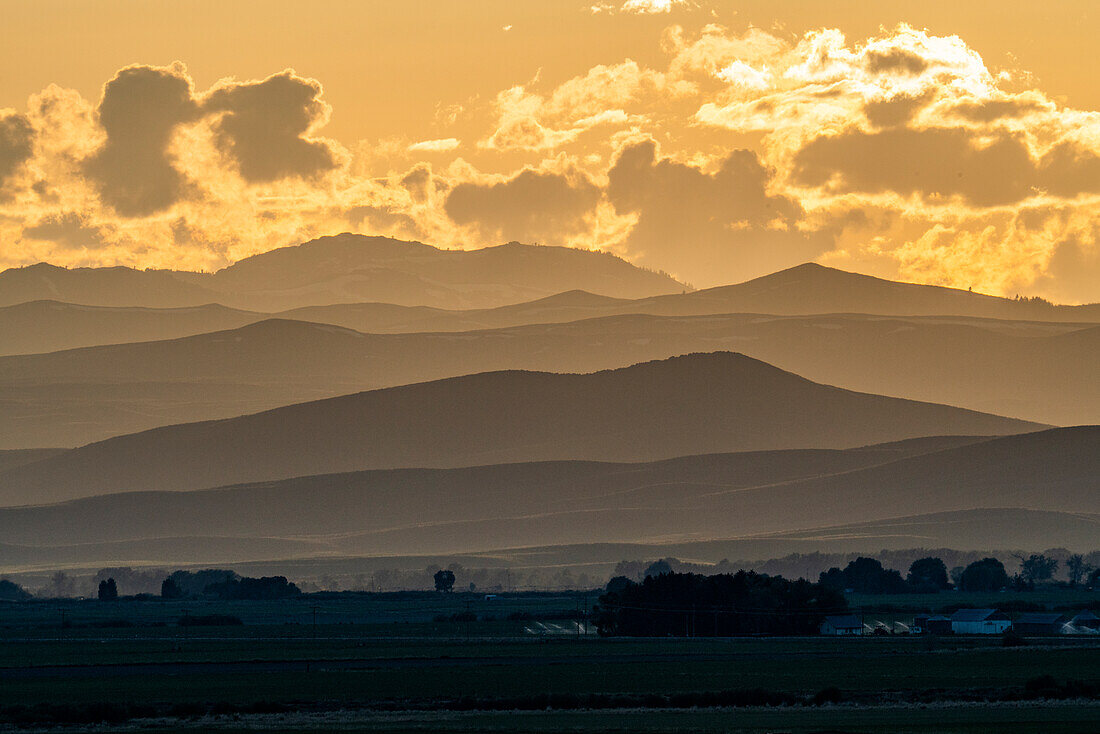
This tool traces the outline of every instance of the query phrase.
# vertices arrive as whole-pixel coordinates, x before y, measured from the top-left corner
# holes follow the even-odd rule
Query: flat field
[[[164,730],[377,731],[810,731],[893,732],[923,731],[1100,732],[1100,637],[1032,637],[1024,647],[1003,647],[1000,638],[891,635],[854,638],[601,639],[570,618],[595,600],[595,594],[483,594],[314,595],[288,601],[253,602],[71,601],[0,606],[0,722],[70,725],[98,722],[96,732],[151,725]],[[245,624],[228,626],[179,626],[179,619],[214,614],[238,616]]]

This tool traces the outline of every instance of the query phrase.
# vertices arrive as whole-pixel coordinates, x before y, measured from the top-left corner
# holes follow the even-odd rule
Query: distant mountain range
[[[616,461],[644,461],[690,454],[794,448],[842,448],[929,435],[998,435],[1035,430],[1036,424],[946,406],[864,394],[818,384],[739,354],[725,352],[691,355],[590,374],[554,374],[518,371],[485,373],[343,396],[230,419],[165,427],[95,443],[0,473],[0,501],[6,504],[38,503],[108,492],[172,489],[180,490],[369,468],[442,467],[565,459]]]
[[[623,316],[461,333],[363,334],[339,327],[288,320],[268,320],[235,329],[172,340],[98,347],[40,355],[0,357],[0,448],[77,445],[169,424],[230,417],[343,394],[486,371],[517,369],[562,372],[590,372],[688,353],[732,349],[820,382],[860,391],[952,405],[1051,424],[1070,425],[1100,422],[1100,385],[1094,366],[1100,362],[1100,326],[945,317],[886,317],[859,315],[793,317],[742,314],[686,317]]]
[[[378,470],[308,477],[190,492],[137,492],[99,496],[53,505],[0,509],[0,570],[61,561],[73,564],[239,560],[486,553],[511,563],[554,555],[563,564],[664,555],[715,561],[721,558],[771,558],[795,552],[875,551],[882,548],[1041,549],[1059,544],[1074,550],[1091,550],[1100,518],[1094,511],[1100,465],[1100,427],[1081,427],[998,438],[939,437],[845,450],[800,450],[683,457],[654,463],[546,462],[449,469]]]
[[[510,244],[476,250],[441,250],[426,244],[343,233],[246,258],[212,274],[177,271],[141,271],[122,267],[65,269],[44,263],[0,272],[0,307],[45,299],[89,306],[179,308],[216,303],[239,309],[275,311],[311,306],[368,301],[452,309],[489,307],[521,302],[576,289],[627,299],[681,292],[688,288],[667,275],[641,269],[611,254],[566,248]]]
[[[0,304],[14,304],[0,307],[0,354],[28,354],[97,345],[169,339],[236,328],[273,317],[337,325],[367,333],[449,332],[493,329],[621,315],[691,316],[740,313],[784,315],[861,314],[904,316],[956,316],[1022,321],[1100,323],[1100,305],[1058,306],[1039,301],[1006,299],[947,288],[903,283],[807,264],[735,285],[680,294],[680,285],[667,280],[653,281],[651,272],[631,270],[623,261],[593,261],[614,274],[547,273],[545,279],[563,285],[563,292],[510,305],[459,310],[407,304],[409,295],[382,303],[383,292],[364,292],[362,298],[373,302],[349,302],[341,295],[332,294],[329,303],[277,311],[247,311],[222,305],[240,300],[233,294],[263,293],[262,282],[267,275],[280,284],[275,265],[290,267],[283,249],[244,261],[214,275],[100,269],[64,270],[45,265],[0,272]],[[554,255],[564,262],[602,255],[561,249],[512,245],[493,249],[498,260],[518,252]],[[204,284],[195,299],[182,298],[187,307],[149,308],[161,291],[155,285],[167,284],[165,297],[192,282]],[[284,248],[300,259],[325,254],[324,239],[295,248]],[[106,282],[99,296],[85,295],[76,285],[101,278]],[[602,295],[572,288],[585,279],[603,284]],[[611,297],[640,290],[650,293],[671,290],[676,294],[651,297]],[[155,286],[130,292],[126,278],[146,279]],[[382,239],[382,244],[423,248],[428,246]],[[336,238],[341,245],[338,251],[346,253],[356,241]],[[125,308],[114,303],[122,299],[133,299],[141,305]],[[222,274],[254,270],[247,279]],[[473,283],[488,277],[471,272],[464,274]],[[302,275],[327,284],[322,274]],[[209,290],[214,282],[223,283],[224,291]],[[303,286],[314,300],[316,293],[308,284]],[[33,277],[35,268],[41,269],[42,278]],[[491,250],[467,252],[471,257]],[[303,266],[304,274],[316,270]]]

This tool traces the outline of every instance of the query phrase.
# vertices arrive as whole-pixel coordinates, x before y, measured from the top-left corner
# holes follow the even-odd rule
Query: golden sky
[[[1100,250],[1096,220],[1100,194],[1100,98],[1094,47],[1100,13],[1092,0],[1049,3],[979,2],[613,0],[585,2],[315,0],[311,2],[5,0],[0,73],[0,268],[47,260],[59,264],[214,269],[243,256],[340,230],[384,234],[454,247],[474,247],[514,240],[606,249],[702,287],[737,281],[809,260],[888,277],[1075,302],[1100,300]]]

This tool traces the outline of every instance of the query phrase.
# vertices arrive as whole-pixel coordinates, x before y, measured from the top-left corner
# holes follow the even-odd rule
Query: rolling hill
[[[73,563],[156,561],[183,563],[227,560],[481,553],[515,562],[589,563],[671,555],[684,559],[769,558],[796,552],[874,551],[882,548],[1031,549],[1060,546],[1092,551],[1100,518],[1094,511],[1100,465],[1100,427],[1083,427],[996,438],[932,438],[847,450],[800,450],[696,456],[647,463],[545,462],[448,469],[377,470],[307,477],[188,492],[140,492],[104,495],[50,505],[0,509],[0,568],[32,563],[36,546],[45,549],[42,557]],[[218,539],[204,550],[195,538]]]
[[[857,315],[789,317],[737,314],[694,317],[620,316],[474,332],[370,335],[332,326],[288,320],[268,320],[236,329],[165,341],[97,347],[48,354],[0,357],[0,448],[77,445],[169,424],[224,418],[365,390],[494,370],[513,369],[586,373],[694,352],[732,349],[820,382],[859,391],[947,404],[1051,424],[1071,425],[1100,422],[1100,386],[1093,367],[1100,359],[1100,327],[1042,322],[1018,322],[952,317],[882,317]]]
[[[170,426],[95,443],[0,473],[0,497],[5,504],[44,502],[97,493],[163,489],[188,489],[371,468],[444,467],[565,459],[639,462],[690,454],[794,448],[839,448],[932,435],[995,435],[1035,430],[1036,424],[945,406],[854,392],[816,383],[739,354],[720,352],[690,355],[589,374],[556,374],[514,371],[484,373],[348,395],[225,420]]]
[[[272,318],[290,319],[335,325],[366,333],[410,333],[485,330],[636,314],[678,317],[725,314],[816,315],[822,314],[927,315],[1007,320],[1015,324],[1026,322],[1064,322],[1068,325],[1100,322],[1100,306],[1057,306],[1037,301],[1018,301],[945,288],[893,282],[811,264],[807,264],[740,284],[649,298],[617,298],[574,289],[523,302],[489,308],[453,309],[379,302],[345,302],[344,296],[332,296],[334,303],[272,311],[231,309],[206,302],[221,298],[228,302],[237,291],[202,291],[201,306],[163,309],[83,306],[47,300],[0,307],[0,355],[38,353],[88,346],[169,339],[234,328]],[[270,268],[262,267],[242,283],[252,288]],[[206,275],[195,281],[211,287]],[[379,298],[383,293],[374,291],[364,296]],[[278,251],[261,257],[282,258]]]
[[[624,299],[683,292],[687,287],[666,275],[641,269],[611,254],[560,247],[543,247],[514,243],[477,250],[443,250],[421,243],[344,233],[274,250],[244,259],[214,273],[174,271],[140,271],[124,267],[68,269],[42,264],[0,272],[0,307],[40,300],[52,300],[91,306],[177,308],[217,303],[242,310],[273,311],[339,303],[381,302],[409,306],[430,306],[453,309],[490,307],[526,301],[578,288]]]

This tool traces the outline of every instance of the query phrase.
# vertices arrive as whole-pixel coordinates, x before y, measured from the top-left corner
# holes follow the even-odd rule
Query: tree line
[[[725,636],[754,634],[797,635],[816,634],[824,616],[846,612],[849,607],[843,593],[820,583],[814,583],[801,579],[793,581],[748,571],[706,576],[700,574],[667,572],[648,576],[639,583],[623,577],[612,578],[594,610],[594,618],[598,634],[605,636],[615,635],[655,637],[678,636]]]

